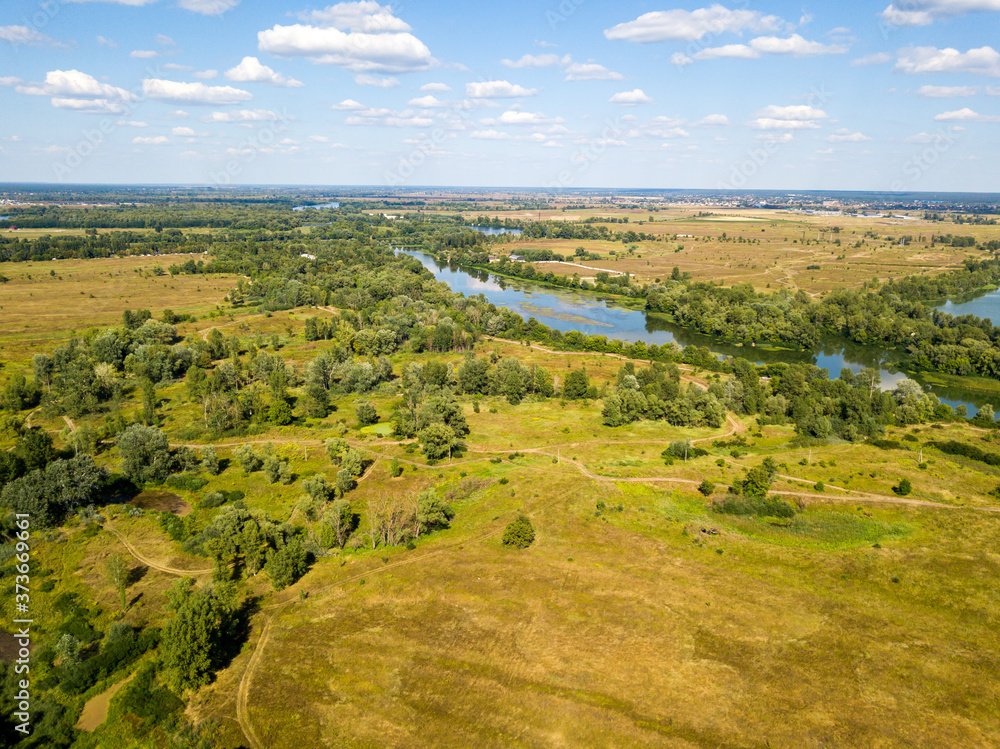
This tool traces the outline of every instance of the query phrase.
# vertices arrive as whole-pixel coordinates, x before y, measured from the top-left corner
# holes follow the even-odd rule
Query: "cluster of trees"
[[[618,371],[614,386],[610,387],[603,398],[603,420],[605,425],[615,427],[620,426],[644,419],[655,420],[665,420],[676,426],[706,426],[717,428],[725,421],[725,391],[719,383],[713,383],[706,392],[693,385],[685,389],[681,388],[679,371],[676,366],[656,363],[637,372],[633,363],[629,362]]]
[[[490,360],[477,357],[471,353],[466,355],[462,363],[455,372],[455,383],[459,392],[466,394],[504,396],[512,405],[516,405],[529,395],[534,395],[544,398],[551,397],[554,392],[553,377],[544,369],[536,365],[526,366],[514,357],[507,357],[499,360],[494,364]]]

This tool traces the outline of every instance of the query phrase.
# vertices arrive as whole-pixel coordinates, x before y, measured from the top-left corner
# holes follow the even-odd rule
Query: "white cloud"
[[[318,64],[332,64],[357,72],[396,73],[427,69],[436,63],[425,44],[409,33],[410,26],[394,16],[389,6],[382,6],[371,0],[360,2],[345,2],[298,16],[308,23],[286,26],[276,25],[271,29],[258,32],[258,46],[261,51],[284,57],[303,56]]]
[[[497,124],[508,125],[536,125],[550,123],[551,119],[540,113],[535,113],[512,109],[506,111],[498,118],[487,118],[479,121],[485,125],[493,125]]]
[[[332,109],[345,110],[360,110],[366,108],[366,106],[352,99],[346,99],[337,104],[331,106]]]
[[[162,66],[164,69],[181,72],[189,72],[193,70],[191,66],[174,63],[164,63]]]
[[[200,134],[190,127],[182,126],[172,128],[171,133],[177,136],[194,137],[200,135],[205,135],[205,133]]]
[[[2,76],[0,79],[0,86],[13,86],[22,83],[22,79],[12,76]]]
[[[435,122],[428,117],[414,115],[412,110],[397,111],[383,108],[368,108],[358,111],[345,119],[345,124],[352,126],[377,126],[400,127],[429,127]]]
[[[161,34],[157,34],[155,38],[158,45],[165,46],[175,46],[176,42],[168,36]]]
[[[575,62],[567,66],[565,79],[567,81],[604,80],[620,80],[624,77],[616,72],[609,70],[602,65],[594,63],[581,63]]]
[[[829,143],[852,142],[861,142],[870,141],[873,139],[858,132],[852,132],[845,127],[836,131],[825,139]]]
[[[710,60],[724,58],[747,59],[756,59],[766,54],[775,55],[790,55],[796,57],[803,57],[846,53],[850,47],[841,44],[829,45],[805,39],[796,33],[786,38],[771,36],[753,38],[746,44],[731,44],[701,49],[692,56],[676,52],[670,60],[674,65],[685,65],[697,60]]]
[[[137,59],[149,59],[154,58],[159,56],[159,52],[152,50],[134,50],[128,55],[132,58]]]
[[[720,114],[711,114],[694,123],[695,126],[708,127],[715,127],[728,126],[730,122],[727,116]]]
[[[297,17],[301,20],[323,26],[349,30],[355,32],[380,33],[410,31],[411,27],[400,19],[394,16],[390,6],[382,6],[370,0],[359,2],[344,2],[329,6],[322,10],[300,13]]]
[[[166,115],[165,114],[165,119],[181,119],[189,117],[189,113],[183,110],[179,109],[178,110],[174,110]]]
[[[968,97],[975,96],[979,91],[978,87],[970,86],[942,86],[924,85],[918,89],[916,93],[921,96],[927,98],[945,98]]]
[[[530,68],[556,66],[562,64],[569,64],[570,60],[569,55],[562,57],[553,53],[547,53],[539,55],[526,54],[517,60],[505,59],[501,60],[502,64],[510,68]]]
[[[8,26],[0,26],[0,40],[8,42],[15,46],[27,45],[28,46],[42,46],[46,45],[57,46],[63,46],[51,38],[35,30],[25,26],[15,25]]]
[[[99,45],[114,49],[118,46],[115,42],[104,37],[99,35],[95,38]]]
[[[757,118],[749,123],[750,126],[756,129],[769,130],[819,129],[819,125],[810,120],[779,119],[771,118]]]
[[[646,13],[633,21],[617,25],[603,32],[608,40],[624,40],[639,43],[666,41],[695,41],[709,34],[716,35],[728,32],[737,33],[747,29],[755,31],[780,31],[785,25],[781,19],[772,15],[765,16],[756,11],[740,10],[731,10],[715,3],[710,7],[690,11],[678,9]]]
[[[204,15],[219,15],[234,8],[239,4],[240,0],[178,0],[178,6],[187,10]]]
[[[130,127],[136,127],[140,128],[147,127],[148,123],[143,122],[139,121],[128,121],[120,120],[115,123],[117,126]]]
[[[226,71],[224,75],[229,80],[239,82],[259,82],[278,87],[303,87],[303,83],[293,78],[289,78],[262,64],[256,57],[245,56],[239,65]]]
[[[329,139],[325,136],[314,135],[308,137],[308,141],[316,143],[328,143]]]
[[[504,98],[530,96],[537,94],[537,89],[526,89],[520,85],[512,84],[505,80],[498,80],[470,83],[466,84],[466,97],[477,99],[484,98]]]
[[[787,120],[814,120],[827,118],[828,116],[823,110],[817,109],[807,105],[797,105],[783,106],[769,105],[753,115],[757,117]]]
[[[639,104],[653,103],[653,99],[646,95],[642,90],[637,88],[631,91],[619,92],[613,95],[609,100],[609,102],[626,106],[633,106]]]
[[[136,97],[128,91],[97,81],[94,77],[77,70],[56,70],[47,72],[45,82],[40,84],[16,85],[15,90],[19,93],[28,95],[49,96],[54,107],[92,113],[124,113],[127,103],[134,101]]]
[[[159,136],[146,137],[142,136],[135,137],[132,142],[135,144],[152,145],[159,145],[168,143],[169,141],[166,136],[161,135]]]
[[[791,142],[795,137],[791,133],[785,132],[787,133],[767,133],[756,136],[756,140],[763,142],[776,143],[778,144]]]
[[[849,48],[845,45],[826,45],[819,42],[807,40],[798,34],[793,34],[785,39],[773,36],[759,37],[751,40],[750,45],[755,51],[767,54],[784,54],[798,57],[834,54],[845,54]]]
[[[271,110],[261,109],[254,110],[239,110],[227,112],[214,112],[200,119],[205,122],[242,122],[265,121],[276,121],[284,119]]]
[[[210,80],[214,79],[219,75],[219,71],[215,69],[206,69],[206,70],[193,73],[193,77],[203,80]]]
[[[903,142],[910,143],[916,143],[920,144],[935,143],[944,140],[944,135],[940,133],[928,134],[930,133],[923,132],[910,136],[903,139]],[[959,128],[952,128],[953,130]]]
[[[354,82],[359,85],[376,87],[386,89],[400,86],[400,81],[394,77],[380,77],[363,74],[354,75]]]
[[[993,76],[1000,76],[1000,54],[989,45],[963,53],[953,48],[938,49],[934,47],[915,47],[899,50],[895,70],[907,74],[944,73],[972,73]]]
[[[469,137],[482,140],[510,140],[511,136],[507,133],[506,133],[492,129],[487,130],[477,131],[472,132]]]
[[[444,83],[432,82],[420,86],[419,90],[424,92],[433,93],[446,93],[452,91],[451,87]]]
[[[426,95],[426,96],[415,98],[408,101],[406,105],[422,109],[433,108],[440,108],[448,106],[448,104],[439,100],[432,95]]]
[[[862,66],[878,64],[883,64],[891,61],[892,57],[887,53],[881,52],[868,55],[852,60],[851,65],[854,66]]]
[[[986,115],[982,115],[969,108],[963,108],[958,110],[939,114],[934,117],[934,121],[958,121],[988,123],[996,123],[1000,122],[1000,116]]]
[[[178,82],[161,79],[144,79],[142,83],[143,90],[148,98],[155,100],[182,103],[212,105],[235,104],[253,99],[253,95],[244,90],[228,86],[207,86],[201,83],[192,83]]]
[[[915,3],[905,0],[901,4],[894,0],[880,15],[884,23],[890,26],[924,26],[940,19],[972,12],[1000,11],[1000,0],[921,0]]]

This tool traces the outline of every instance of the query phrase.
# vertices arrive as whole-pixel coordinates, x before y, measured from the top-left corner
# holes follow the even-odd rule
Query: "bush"
[[[713,506],[713,510],[720,513],[741,516],[755,516],[785,518],[792,518],[795,514],[795,508],[786,501],[773,497],[755,498],[743,496],[730,496],[720,502],[716,502]]]
[[[714,492],[715,488],[715,484],[709,481],[710,480],[704,479],[698,488],[698,491],[705,496],[710,496]]]
[[[903,478],[896,487],[893,487],[893,491],[897,494],[901,496],[905,496],[910,494],[912,490],[911,482],[907,478]]]
[[[209,483],[207,480],[201,477],[187,476],[171,476],[166,479],[165,484],[172,488],[196,492],[200,490]]]
[[[365,426],[378,423],[379,417],[374,406],[370,403],[366,401],[357,402],[355,409],[356,416],[360,425]]]
[[[520,515],[508,525],[503,533],[502,540],[503,545],[521,549],[526,548],[532,544],[535,538],[535,532],[529,518],[523,515]]]
[[[224,495],[220,492],[210,492],[203,497],[200,503],[200,507],[207,509],[218,507],[225,503],[226,499]]]

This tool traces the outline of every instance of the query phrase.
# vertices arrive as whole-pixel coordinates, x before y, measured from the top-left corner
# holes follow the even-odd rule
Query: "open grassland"
[[[749,283],[760,289],[802,289],[813,295],[839,288],[856,288],[875,277],[884,281],[909,275],[938,274],[960,266],[965,259],[987,257],[977,249],[931,244],[932,235],[950,234],[973,237],[980,243],[1000,238],[1000,227],[946,224],[929,220],[797,214],[786,211],[672,208],[658,212],[599,210],[542,212],[542,218],[569,221],[615,217],[615,223],[597,223],[617,232],[632,231],[655,235],[656,239],[628,243],[594,240],[516,238],[498,247],[499,251],[516,253],[525,249],[545,249],[570,257],[578,247],[603,256],[601,261],[577,261],[586,267],[554,263],[538,263],[538,270],[591,279],[599,269],[630,273],[643,284],[669,277],[674,266],[698,280],[726,284]],[[629,224],[617,223],[627,215]],[[512,217],[500,211],[499,218]],[[537,215],[520,217],[538,220]]]
[[[155,275],[152,270],[158,267],[165,271],[168,266],[189,259],[191,255],[170,255],[159,257],[136,257],[15,263],[4,264],[0,270],[10,280],[0,285],[0,354],[6,361],[28,361],[34,353],[49,350],[74,332],[81,333],[89,327],[113,325],[120,322],[122,310],[145,308],[157,315],[167,308],[178,314],[202,315],[217,308],[237,280],[234,276],[222,274],[202,275]]]

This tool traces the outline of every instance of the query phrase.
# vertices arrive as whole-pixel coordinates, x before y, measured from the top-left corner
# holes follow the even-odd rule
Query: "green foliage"
[[[321,474],[317,474],[303,480],[302,484],[302,488],[311,499],[317,502],[325,502],[332,496],[335,488],[329,482],[325,476]]]
[[[46,526],[59,522],[67,511],[97,502],[108,479],[108,472],[97,466],[89,455],[81,455],[68,460],[56,460],[48,464],[43,470],[37,469],[5,485],[0,495],[0,505],[16,512],[31,514],[33,525]]]
[[[183,709],[184,703],[180,698],[166,687],[155,683],[156,667],[151,663],[144,663],[138,670],[133,680],[123,687],[116,700],[116,708],[125,713],[133,715],[140,719],[149,727],[165,724],[172,715]]]
[[[529,518],[523,515],[518,515],[505,529],[502,536],[502,541],[503,545],[515,548],[524,549],[531,545],[535,539],[535,532],[532,524]]]
[[[787,502],[775,497],[727,496],[724,500],[715,502],[712,507],[716,512],[733,515],[785,518],[795,517],[795,508]]]
[[[214,476],[220,473],[221,467],[219,459],[213,446],[207,446],[201,450],[201,465],[207,473]]]
[[[171,685],[180,691],[197,688],[209,683],[214,670],[219,664],[226,630],[229,626],[232,612],[210,591],[196,591],[192,580],[188,578],[177,582],[169,593],[169,608],[174,614],[163,629],[160,650],[160,659]]]
[[[355,408],[356,416],[360,425],[365,426],[378,423],[379,417],[374,406],[370,402],[364,401],[359,401]]]
[[[912,491],[912,486],[910,480],[907,478],[903,478],[893,490],[897,494],[901,496],[909,495]]]
[[[281,590],[297,581],[308,569],[308,556],[299,539],[293,539],[269,555],[265,570],[270,578],[275,590]]]
[[[1000,466],[1000,453],[996,453],[983,450],[975,446],[952,440],[953,441],[931,441],[926,444],[947,454],[961,456],[993,466]]]
[[[208,484],[208,480],[201,477],[191,476],[176,475],[168,477],[165,481],[165,485],[172,488],[195,492],[199,491]]]
[[[261,458],[254,452],[252,446],[244,444],[237,447],[233,453],[234,457],[240,464],[245,475],[249,475],[261,468],[262,462]]]
[[[427,490],[419,494],[417,498],[416,531],[415,536],[440,529],[447,528],[455,514],[451,506],[439,498],[434,490]]]
[[[394,457],[391,462],[390,467],[390,476],[395,478],[399,477],[403,473],[403,469],[399,462],[398,458]]]
[[[116,442],[121,458],[121,473],[138,486],[147,482],[160,483],[165,479],[174,465],[166,435],[158,428],[140,424],[134,424],[118,435]]]
[[[698,491],[703,495],[707,497],[713,493],[715,489],[715,484],[711,482],[707,479],[704,479],[698,487]]]

